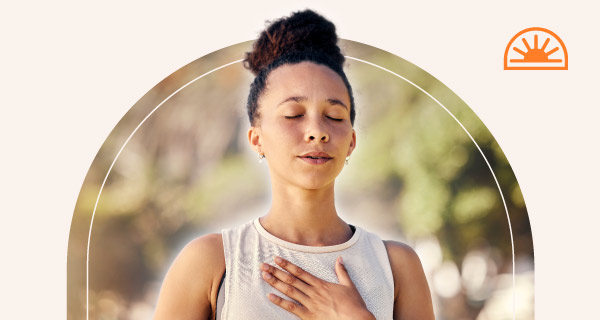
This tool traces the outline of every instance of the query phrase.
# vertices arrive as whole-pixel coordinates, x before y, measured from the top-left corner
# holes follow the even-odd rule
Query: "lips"
[[[314,151],[312,152],[308,152],[298,157],[309,164],[317,165],[324,164],[334,158],[330,156],[330,155],[324,152],[320,152]]]
[[[332,159],[332,157],[328,154],[324,152],[320,152],[314,151],[313,152],[309,152],[304,154],[300,156],[301,158],[316,159]]]

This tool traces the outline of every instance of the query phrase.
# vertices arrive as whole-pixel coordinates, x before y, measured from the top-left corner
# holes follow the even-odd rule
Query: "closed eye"
[[[285,116],[286,119],[297,119],[302,117],[304,115],[297,115],[293,116]],[[331,120],[340,122],[344,120],[345,119],[340,119],[328,116],[326,117]]]

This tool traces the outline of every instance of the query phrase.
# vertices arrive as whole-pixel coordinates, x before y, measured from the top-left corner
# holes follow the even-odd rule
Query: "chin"
[[[304,171],[300,170],[294,174],[290,174],[292,173],[288,170],[288,174],[284,174],[278,173],[281,171],[274,172],[270,172],[275,176],[279,176],[286,184],[295,186],[303,189],[310,190],[317,190],[330,187],[334,184],[335,180],[338,175],[331,171],[327,172],[311,170]]]
[[[318,177],[314,179],[303,179],[303,181],[299,181],[297,184],[298,186],[308,190],[316,190],[326,188],[332,186],[333,186],[335,180],[329,179],[322,179],[325,177]]]

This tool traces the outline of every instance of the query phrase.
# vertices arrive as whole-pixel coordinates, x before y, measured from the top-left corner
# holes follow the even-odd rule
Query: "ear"
[[[261,132],[260,127],[251,126],[249,130],[248,131],[248,140],[253,150],[259,154],[263,153],[261,142]]]
[[[354,128],[352,131],[352,138],[348,151],[347,156],[350,156],[355,148],[356,144],[356,134]]]

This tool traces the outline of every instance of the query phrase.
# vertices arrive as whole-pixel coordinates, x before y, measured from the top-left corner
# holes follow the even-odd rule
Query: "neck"
[[[288,185],[284,186],[273,185],[273,199],[272,206],[267,215],[260,219],[261,225],[270,233],[279,238],[289,242],[311,246],[328,246],[343,243],[351,238],[352,232],[350,228],[337,214],[334,201],[334,183],[321,189],[310,190]]]

